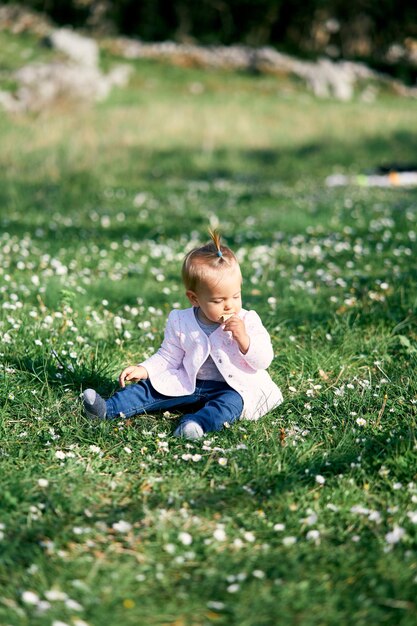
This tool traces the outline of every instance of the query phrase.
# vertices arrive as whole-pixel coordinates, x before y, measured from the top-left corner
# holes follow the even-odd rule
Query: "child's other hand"
[[[231,332],[234,339],[235,339],[239,346],[240,351],[244,354],[246,354],[249,348],[250,343],[250,339],[246,332],[245,323],[236,315],[234,315],[226,321],[222,330]]]
[[[125,382],[135,382],[144,379],[148,379],[148,372],[144,367],[139,365],[140,366],[129,366],[122,371],[119,377],[119,383],[122,388],[126,387],[125,386]]]

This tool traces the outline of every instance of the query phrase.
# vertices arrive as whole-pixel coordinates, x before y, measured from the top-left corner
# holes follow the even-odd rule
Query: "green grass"
[[[135,62],[131,85],[97,107],[74,109],[64,105],[36,116],[0,117],[0,294],[0,405],[0,623],[13,626],[91,625],[204,625],[274,626],[278,624],[326,625],[415,624],[417,577],[416,543],[417,499],[416,427],[417,403],[416,247],[417,191],[412,189],[326,188],[324,178],[331,172],[359,173],[390,161],[416,162],[415,103],[382,92],[375,103],[318,101],[289,79],[177,68],[150,62]],[[189,246],[206,240],[208,224],[218,220],[225,239],[242,258],[245,306],[256,308],[271,334],[276,356],[270,371],[286,398],[280,407],[257,423],[242,422],[197,444],[171,438],[176,417],[142,416],[127,423],[91,423],[82,414],[77,396],[90,385],[109,395],[114,389],[120,369],[158,348],[169,309],[186,304],[179,278],[182,257]],[[28,41],[1,34],[3,66],[11,69]],[[106,55],[106,68],[116,60]]]

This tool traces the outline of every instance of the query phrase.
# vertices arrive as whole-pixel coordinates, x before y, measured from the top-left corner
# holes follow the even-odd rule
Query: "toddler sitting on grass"
[[[105,401],[94,389],[86,389],[83,394],[84,409],[88,416],[104,419],[120,418],[158,411],[177,410],[184,413],[173,435],[196,440],[208,432],[220,430],[226,423],[230,424],[242,417],[254,421],[282,403],[282,394],[266,370],[274,357],[269,335],[255,311],[243,309],[241,296],[242,278],[239,264],[233,252],[221,242],[219,234],[213,231],[210,243],[189,252],[183,262],[182,277],[191,307],[183,310],[173,310],[169,315],[162,344],[158,351],[140,364],[126,367],[119,376],[121,390]],[[126,387],[126,382],[136,383]]]

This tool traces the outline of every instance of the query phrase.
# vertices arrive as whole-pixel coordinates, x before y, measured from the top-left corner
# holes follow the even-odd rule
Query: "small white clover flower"
[[[314,512],[310,510],[307,512],[309,513],[307,517],[300,520],[300,522],[310,526],[316,523],[318,518],[317,514]]]
[[[338,512],[340,508],[332,503],[328,503],[326,506],[326,508],[334,512]]]
[[[379,524],[382,522],[382,518],[380,512],[378,511],[373,511],[375,510],[371,511],[370,512],[368,516],[369,521],[373,521]]]
[[[22,600],[25,604],[34,605],[38,605],[40,601],[39,595],[32,591],[24,591],[22,594]]]
[[[56,589],[52,589],[47,591],[44,594],[48,601],[65,601],[68,597],[66,593],[61,591],[61,590]]]
[[[207,602],[207,607],[214,610],[220,611],[224,609],[225,608],[225,604],[222,602],[214,601],[211,601]]]
[[[321,475],[316,475],[315,479],[318,484],[322,485],[324,484],[326,479]]]
[[[385,539],[388,544],[395,544],[399,542],[403,538],[405,534],[405,530],[402,528],[398,526],[394,526],[393,530],[389,532],[385,535]]]
[[[176,547],[174,544],[170,543],[164,546],[164,550],[169,554],[173,555],[176,549]]]
[[[69,597],[66,601],[65,599],[65,605],[69,610],[78,611],[82,611],[84,610],[82,606],[76,601],[70,598]]]
[[[44,600],[40,600],[36,607],[38,613],[43,613],[51,609],[51,605],[48,601]]]
[[[121,533],[125,533],[129,532],[132,528],[132,526],[130,523],[123,520],[119,520],[118,522],[112,524],[112,528],[118,532]]]
[[[244,546],[244,542],[239,538],[235,538],[233,541],[233,546],[237,549],[239,549],[243,547]]]
[[[407,515],[410,520],[413,524],[417,524],[417,511],[411,511],[413,512],[408,512]]]
[[[315,543],[319,543],[320,539],[320,533],[318,530],[314,529],[310,530],[309,530],[306,535],[307,540],[314,541]]]
[[[216,541],[225,541],[227,537],[226,533],[224,529],[220,527],[219,527],[213,532],[213,536]]]
[[[283,545],[288,546],[294,545],[297,541],[297,538],[293,536],[286,536],[288,537],[284,537],[282,541]]]
[[[180,532],[178,536],[179,541],[184,545],[187,546],[192,544],[193,540],[192,535],[187,532]]]

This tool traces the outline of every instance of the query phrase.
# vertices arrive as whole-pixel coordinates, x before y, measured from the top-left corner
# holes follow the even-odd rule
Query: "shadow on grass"
[[[306,490],[310,484],[310,491],[323,489],[315,482],[315,476],[321,474],[329,483],[343,473],[352,474],[351,464],[357,461],[358,451],[353,437],[341,451],[335,450],[325,457],[321,452],[311,454],[308,459],[300,461],[298,449],[283,448],[287,463],[286,471],[268,471],[268,466],[255,464],[239,469],[239,475],[234,479],[229,476],[226,481],[218,472],[208,473],[201,484],[202,474],[195,466],[190,474],[190,466],[184,464],[183,474],[188,475],[189,481],[183,481],[179,472],[178,479],[182,485],[174,495],[170,490],[170,498],[176,498],[178,507],[182,505],[185,497],[192,514],[212,513],[227,509],[229,517],[236,516],[237,524],[243,516],[259,509],[268,510],[268,501],[273,500],[272,505],[282,520],[286,517],[288,506],[288,496],[292,494],[296,504],[298,494],[305,498]],[[49,522],[48,537],[62,537],[73,525],[77,525],[80,512],[84,506],[94,509],[94,517],[97,521],[105,522],[110,528],[114,522],[123,519],[137,525],[153,511],[157,511],[166,504],[166,495],[147,489],[141,490],[141,480],[146,487],[147,476],[141,478],[133,467],[135,478],[129,493],[125,493],[122,501],[91,502],[87,499],[82,505],[74,506],[73,500],[64,493],[50,506],[57,506],[59,511]],[[406,484],[414,479],[413,447],[415,443],[415,423],[401,427],[387,444],[387,431],[370,438],[366,449],[361,451],[363,465],[366,470],[366,482],[373,474],[378,475],[381,465],[391,468],[392,462],[396,462],[395,479]],[[23,525],[13,535],[2,557],[3,563],[25,565],[31,562],[35,554],[42,553],[39,542],[45,539],[43,522],[29,528]],[[389,490],[380,498],[385,498],[384,504],[389,505]],[[283,508],[279,509],[279,498],[282,494]],[[338,499],[331,504],[340,505]],[[344,495],[335,493],[336,498]],[[7,505],[16,506],[12,501]],[[223,489],[217,489],[220,483]],[[176,506],[175,501],[169,506]]]
[[[109,395],[115,391],[116,387],[115,381],[111,379],[106,366],[99,366],[95,360],[92,360],[90,368],[70,367],[52,355],[49,358],[45,357],[38,357],[34,358],[23,355],[6,355],[5,360],[6,365],[12,368],[18,373],[29,376],[34,378],[42,384],[46,384],[53,389],[71,389],[78,394],[80,390],[90,387],[98,389],[105,395]]]
[[[287,502],[289,493],[293,493],[296,501],[298,493],[310,485],[311,490],[317,490],[321,488],[315,480],[316,475],[323,476],[327,483],[345,474],[353,476],[359,455],[361,459],[360,467],[365,471],[364,482],[379,474],[382,465],[389,467],[395,464],[393,475],[397,481],[407,484],[415,479],[414,448],[416,441],[416,427],[414,423],[405,425],[392,434],[388,428],[368,438],[367,446],[359,451],[354,437],[342,451],[332,450],[325,455],[319,452],[308,455],[306,460],[300,461],[298,449],[289,449],[285,451],[287,467],[285,471],[268,470],[267,462],[261,469],[251,463],[246,469],[240,464],[238,478],[224,482],[221,491],[215,486],[212,492],[205,483],[201,488],[187,489],[187,501],[192,503],[192,511],[221,510],[226,507],[231,516],[235,510],[238,515],[247,508],[251,510],[268,508],[268,500],[273,499],[274,507],[277,502],[277,497],[282,496],[283,501]],[[150,494],[147,499],[147,506],[157,509],[161,502],[160,494]],[[129,506],[129,515],[133,513]]]
[[[244,150],[220,148],[212,151],[178,148],[167,150],[150,150],[136,145],[127,150],[125,146],[119,160],[113,156],[111,164],[105,162],[106,154],[99,160],[94,170],[73,170],[62,163],[60,179],[54,185],[48,180],[33,181],[8,177],[0,182],[0,205],[9,207],[19,215],[18,220],[3,216],[3,226],[10,234],[20,237],[41,227],[53,243],[93,239],[103,243],[128,237],[135,240],[177,238],[195,228],[206,230],[208,209],[217,211],[221,202],[224,219],[240,219],[245,206],[249,212],[254,202],[263,203],[263,210],[268,207],[268,201],[275,210],[274,229],[283,227],[289,232],[297,232],[298,222],[295,214],[288,210],[288,194],[280,195],[276,188],[271,196],[271,185],[292,186],[298,182],[303,186],[296,192],[304,196],[317,194],[324,186],[324,178],[338,169],[359,174],[393,162],[417,162],[417,133],[399,131],[388,136],[377,136],[349,144],[326,140],[319,143],[309,143],[291,148],[264,148]],[[133,206],[133,197],[145,188],[161,199],[161,209],[153,211],[153,220],[137,220],[138,209]],[[90,213],[107,214],[123,209],[129,219],[120,225],[114,222],[106,230],[90,219]],[[193,182],[210,185],[201,196],[202,209],[189,210],[186,196],[187,186]],[[317,209],[308,217],[312,223],[327,222],[332,212],[331,202],[319,197],[313,198]],[[166,180],[186,186],[177,193],[184,194],[184,206],[180,209],[164,204],[170,191]],[[118,199],[105,197],[104,173],[109,170],[113,172],[114,186],[121,186],[125,194]],[[258,227],[258,243],[269,243],[271,233],[271,219],[262,231],[262,223]],[[223,206],[229,195],[234,197],[235,207]],[[408,197],[417,195],[417,190],[407,190]],[[241,243],[245,233],[237,233],[237,241]],[[235,236],[232,231],[229,238],[232,244]],[[258,205],[253,210],[262,210]]]

